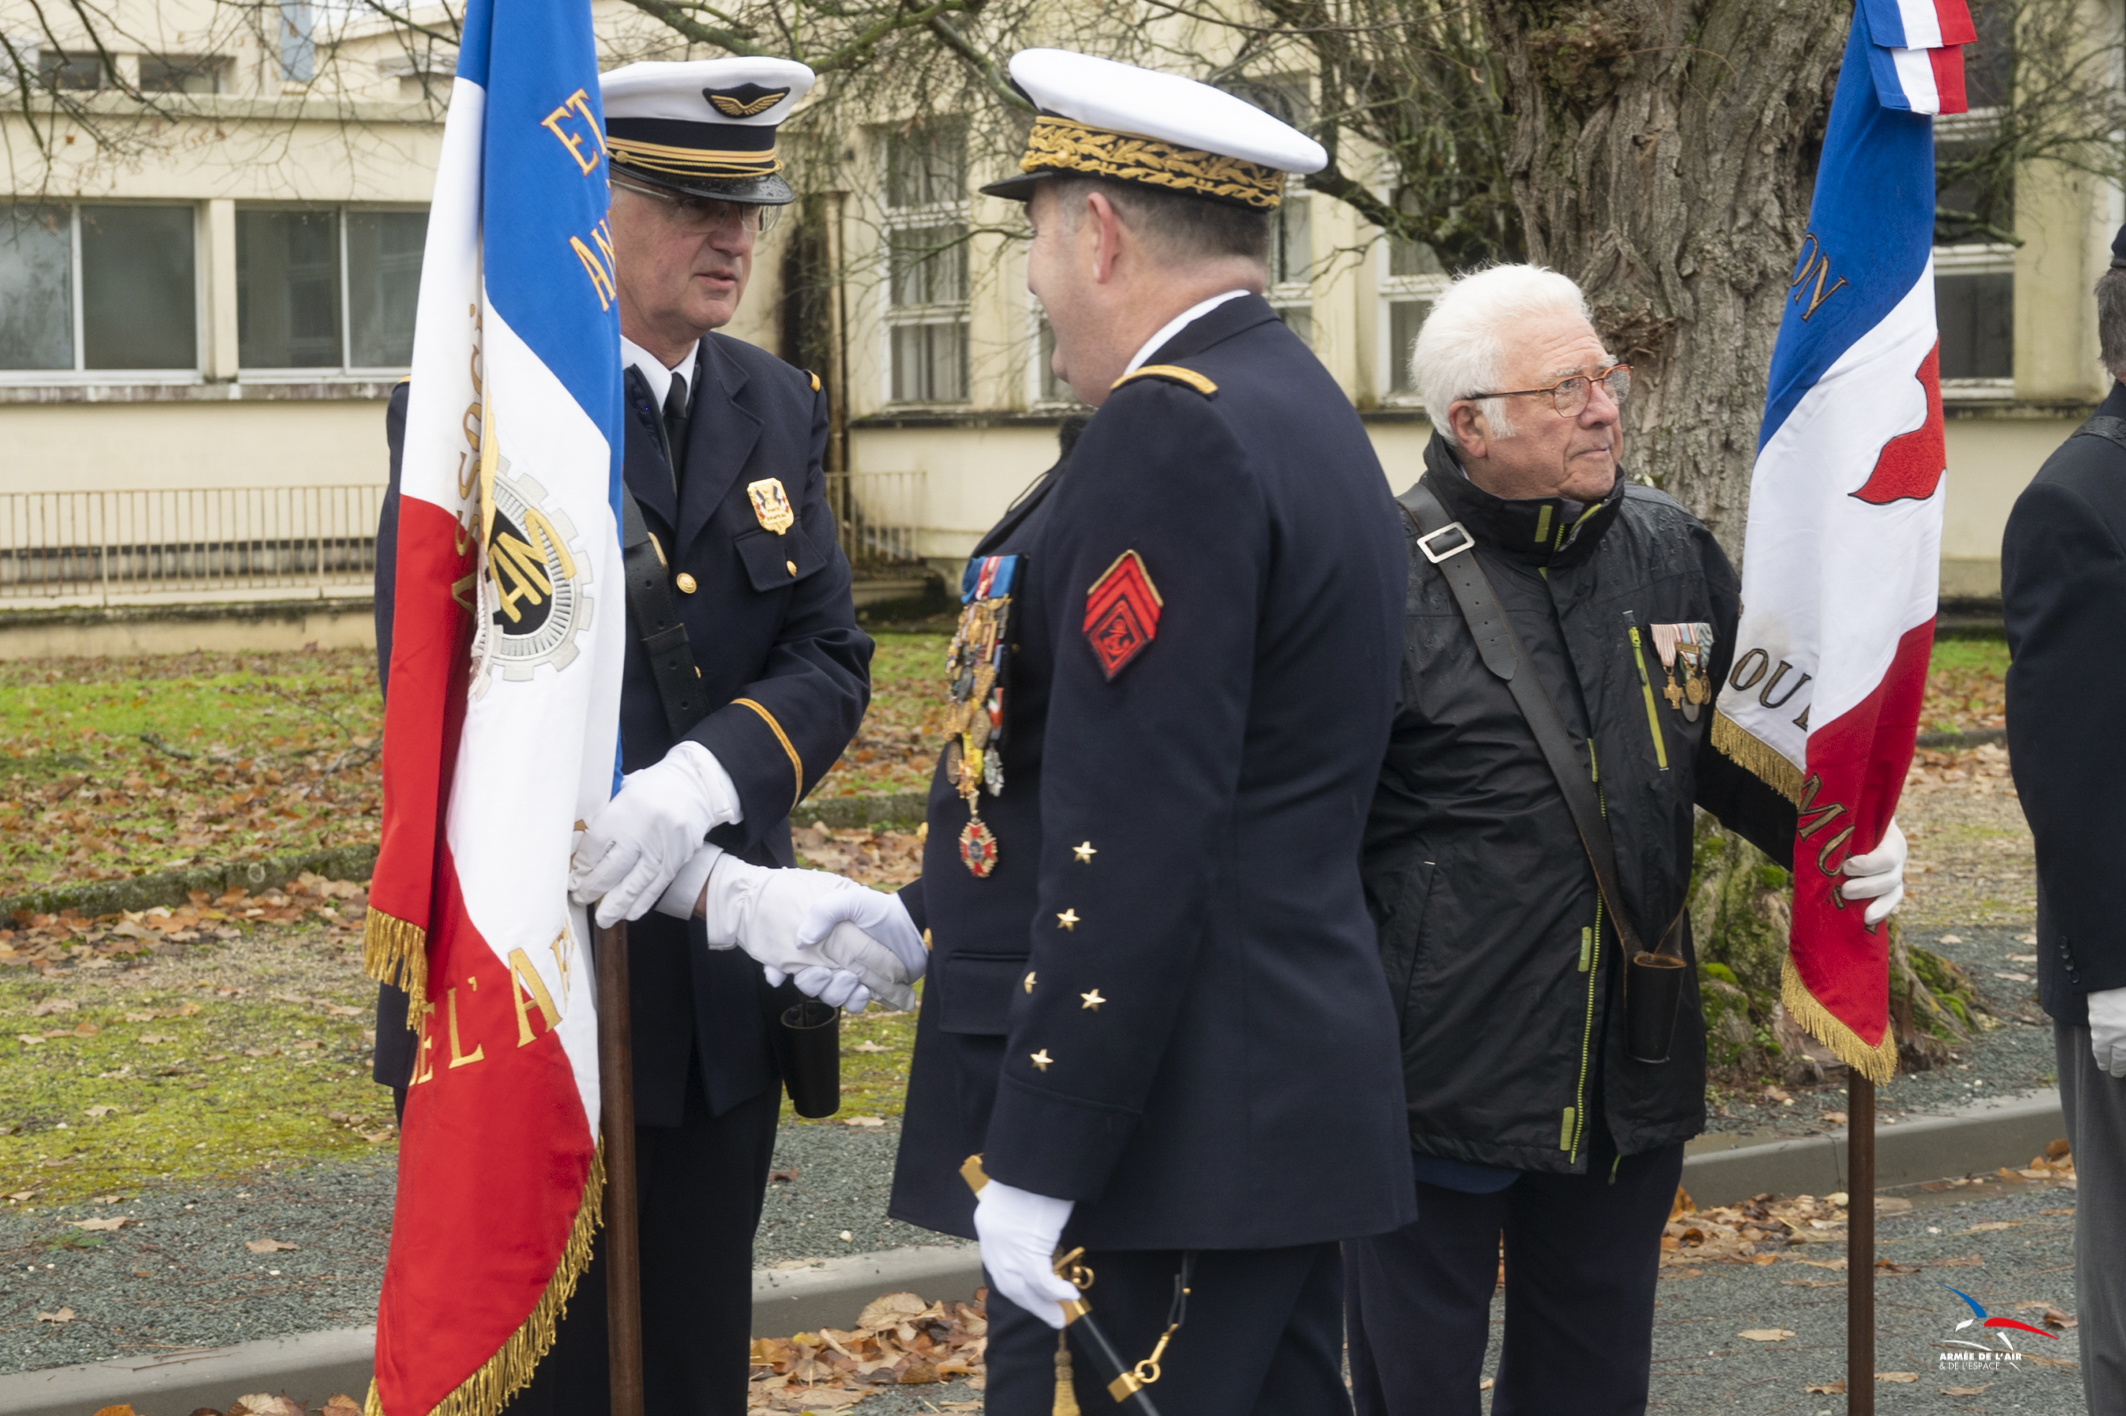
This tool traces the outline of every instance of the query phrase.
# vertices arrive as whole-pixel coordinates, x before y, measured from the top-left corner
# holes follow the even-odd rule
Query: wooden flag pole
[[[606,1264],[611,1416],[644,1416],[638,1217],[632,1075],[630,1002],[626,923],[595,929],[600,1083],[605,1170],[603,1247]]]
[[[1848,1416],[1874,1416],[1875,1314],[1874,1290],[1875,1084],[1856,1068],[1849,1068],[1848,1238],[1848,1366],[1846,1386]]]

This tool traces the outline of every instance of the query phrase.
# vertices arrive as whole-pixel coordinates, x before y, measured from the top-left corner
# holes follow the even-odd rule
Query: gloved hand
[[[2126,987],[2093,992],[2088,995],[2089,1026],[2092,1051],[2097,1065],[2115,1078],[2126,1078]]]
[[[1863,917],[1865,925],[1874,926],[1896,909],[1904,896],[1903,875],[1908,856],[1907,844],[1893,817],[1876,849],[1868,854],[1849,856],[1842,868],[1848,880],[1840,886],[1841,897],[1849,901],[1864,899],[1870,900]]]
[[[797,934],[799,945],[810,945],[840,924],[848,924],[890,949],[905,969],[910,983],[922,977],[927,967],[928,950],[898,894],[867,889],[850,892],[840,892],[820,897]]]
[[[621,790],[591,821],[571,863],[570,894],[579,903],[596,905],[596,924],[606,928],[623,918],[634,920],[647,913],[714,826],[742,819],[742,806],[728,773],[707,749],[690,740],[678,743],[660,762],[624,777]]]
[[[703,894],[701,908],[710,947],[739,946],[763,965],[771,985],[792,976],[801,990],[832,1003],[829,993],[847,987],[830,976],[848,972],[871,996],[903,1010],[915,1004],[909,971],[894,952],[854,927],[836,928],[841,913],[862,911],[863,903],[845,897],[875,893],[855,882],[825,872],[753,866],[726,853],[716,861]],[[815,914],[826,921],[813,929]]]
[[[1065,1320],[1060,1305],[1078,1298],[1078,1289],[1053,1271],[1053,1258],[1064,1227],[1074,1208],[1074,1202],[1040,1195],[991,1180],[981,1188],[974,1216],[982,1262],[991,1283],[1006,1298],[1053,1328],[1062,1329]]]

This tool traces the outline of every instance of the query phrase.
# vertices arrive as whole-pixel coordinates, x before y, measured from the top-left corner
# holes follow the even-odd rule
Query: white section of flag
[[[422,499],[461,514],[471,503],[458,489],[461,465],[477,458],[477,415],[467,433],[466,413],[478,403],[474,361],[475,311],[481,300],[480,235],[485,89],[461,76],[454,80],[425,238],[416,327],[401,470],[401,496]],[[439,320],[429,312],[464,312],[463,319]]]
[[[538,484],[545,512],[568,517],[568,550],[582,572],[574,642],[577,656],[563,666],[539,665],[528,679],[507,679],[502,663],[488,665],[469,705],[449,800],[446,830],[468,916],[506,970],[519,949],[539,972],[562,1019],[556,1029],[573,1069],[586,1118],[595,1131],[599,1114],[595,1011],[585,913],[567,899],[572,822],[590,819],[610,801],[623,670],[625,605],[618,532],[608,498],[612,451],[604,435],[561,383],[491,304],[484,309],[484,365],[489,430],[509,478]],[[565,933],[566,977],[552,946]]]
[[[1764,647],[1775,666],[1782,658],[1813,678],[1806,691],[1774,709],[1730,688],[1719,701],[1722,713],[1803,770],[1808,732],[1793,723],[1804,703],[1816,728],[1831,724],[1877,689],[1904,634],[1934,617],[1938,595],[1939,549],[1946,476],[1930,498],[1875,505],[1851,495],[1867,485],[1885,443],[1924,424],[1928,402],[1916,373],[1937,340],[1932,259],[1915,286],[1884,319],[1847,349],[1807,392],[1758,454],[1746,536],[1739,648]]]
[[[1898,81],[1912,113],[1934,115],[1942,112],[1942,101],[1928,48],[1889,48],[1889,52]]]
[[[1943,43],[1940,17],[1932,0],[1897,0],[1896,7],[1903,26],[1903,46],[1915,49],[1939,48]]]

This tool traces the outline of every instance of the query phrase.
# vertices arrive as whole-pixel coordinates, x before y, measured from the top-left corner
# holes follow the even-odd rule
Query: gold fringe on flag
[[[1782,960],[1782,1004],[1788,1016],[1848,1065],[1879,1085],[1889,1082],[1896,1072],[1897,1051],[1894,1027],[1887,1025],[1881,1042],[1871,1047],[1809,993],[1789,955]]]
[[[384,913],[372,906],[367,911],[364,933],[364,971],[378,982],[398,986],[410,996],[406,1024],[409,1030],[417,1031],[429,1008],[427,993],[426,929]]]
[[[551,1350],[555,1340],[556,1326],[592,1256],[593,1237],[603,1220],[602,1200],[606,1181],[602,1140],[593,1157],[579,1209],[561,1259],[546,1289],[523,1324],[505,1340],[500,1349],[426,1413],[400,1413],[396,1416],[495,1416],[511,1397],[528,1385],[539,1361]],[[387,1416],[374,1379],[366,1397],[364,1416]]]
[[[1803,772],[1783,755],[1740,726],[1722,712],[1715,710],[1712,726],[1712,742],[1717,749],[1798,805],[1802,794]]]

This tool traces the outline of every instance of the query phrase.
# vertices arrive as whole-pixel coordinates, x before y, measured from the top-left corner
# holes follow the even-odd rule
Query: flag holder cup
[[[1641,951],[1630,960],[1626,992],[1626,1016],[1629,1054],[1637,1062],[1655,1064],[1668,1062],[1687,968],[1685,959],[1668,953]]]
[[[842,1010],[809,997],[781,1011],[775,1031],[776,1050],[795,1114],[810,1120],[832,1116],[839,1108],[839,1021]]]

